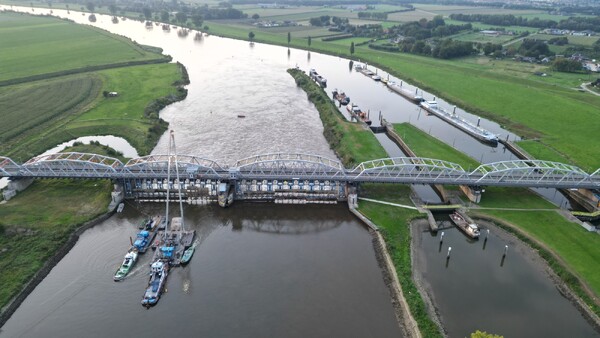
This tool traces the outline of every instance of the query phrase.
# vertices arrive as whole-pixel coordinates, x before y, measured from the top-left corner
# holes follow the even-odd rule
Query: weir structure
[[[344,200],[358,184],[368,182],[410,184],[466,185],[478,192],[486,186],[529,187],[600,190],[600,169],[590,174],[575,166],[554,162],[534,160],[504,161],[484,164],[471,171],[466,171],[459,165],[451,162],[429,158],[409,157],[386,158],[363,162],[353,168],[345,168],[339,161],[312,154],[273,153],[253,156],[237,161],[234,165],[226,166],[209,159],[188,155],[153,155],[136,158],[124,163],[115,158],[94,154],[72,152],[38,156],[20,165],[7,157],[0,157],[0,176],[16,180],[35,178],[111,179],[123,186],[125,198],[144,200],[165,200],[168,186],[172,199],[179,185],[188,203],[196,204],[215,201],[220,193],[233,191],[235,199],[256,200],[270,200],[281,203],[333,203]],[[177,156],[177,165],[168,166],[170,156]],[[180,178],[168,180],[167,176]],[[223,190],[223,184],[230,188]]]

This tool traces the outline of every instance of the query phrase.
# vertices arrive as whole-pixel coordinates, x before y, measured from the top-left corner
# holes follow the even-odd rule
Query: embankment
[[[6,306],[0,314],[0,328],[4,325],[21,304],[34,289],[50,272],[74,246],[77,242],[81,234],[88,229],[104,221],[113,215],[114,211],[111,211],[99,216],[94,219],[84,223],[77,228],[69,237],[64,245],[56,251],[56,252],[51,258],[47,260],[43,266],[30,280],[23,288]]]

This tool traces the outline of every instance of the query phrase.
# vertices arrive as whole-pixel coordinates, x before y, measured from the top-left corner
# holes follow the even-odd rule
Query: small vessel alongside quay
[[[459,212],[455,212],[449,215],[453,223],[462,231],[468,236],[474,239],[478,239],[480,234],[479,227],[474,223],[469,223]]]
[[[338,89],[334,89],[332,92],[333,99],[338,101],[340,105],[342,105],[344,106],[350,103],[350,97],[346,95],[343,91],[338,91]]]
[[[418,95],[418,88],[417,90],[416,88],[414,93],[410,90],[409,89],[402,86],[402,83],[399,84],[393,81],[387,81],[386,84],[388,88],[407,99],[417,104],[421,103],[423,101],[423,97],[420,95]]]
[[[352,104],[346,106],[347,111],[357,120],[366,123],[366,124],[371,126],[372,122],[369,118],[368,114],[360,109],[357,104]]]
[[[310,69],[309,74],[310,78],[311,78],[318,83],[321,87],[325,88],[327,85],[327,79],[318,74],[315,69]]]
[[[489,144],[495,147],[498,145],[498,136],[482,128],[459,116],[453,112],[451,113],[440,107],[435,100],[433,101],[421,101],[420,106],[427,111],[463,131],[482,142]]]

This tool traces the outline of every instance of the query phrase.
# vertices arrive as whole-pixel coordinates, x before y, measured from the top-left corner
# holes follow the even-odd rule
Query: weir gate
[[[196,156],[182,155],[152,155],[133,159],[124,164],[117,159],[96,154],[76,153],[58,153],[34,158],[22,164],[18,164],[9,158],[0,156],[0,177],[7,177],[13,180],[45,178],[111,179],[122,186],[125,198],[151,201],[165,199],[169,184],[171,199],[177,198],[180,185],[185,200],[192,204],[200,204],[217,200],[226,204],[228,199],[259,200],[269,200],[278,203],[334,203],[346,199],[358,184],[368,182],[408,184],[464,185],[477,192],[486,186],[531,187],[570,189],[600,189],[600,168],[590,175],[578,167],[555,162],[532,160],[520,160],[489,163],[467,171],[457,164],[435,159],[412,157],[387,158],[364,162],[351,169],[344,168],[341,162],[315,155],[278,153],[253,156],[239,161],[230,166],[223,166],[214,161]]]

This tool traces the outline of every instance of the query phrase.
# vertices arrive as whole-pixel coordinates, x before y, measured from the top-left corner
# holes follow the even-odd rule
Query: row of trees
[[[365,19],[366,19],[387,20],[388,14],[389,13],[383,12],[370,12],[362,11],[358,13],[358,18]]]
[[[537,18],[530,19],[519,16],[515,16],[510,14],[506,15],[480,14],[451,14],[450,19],[466,22],[479,22],[492,25],[503,26],[521,26],[538,28],[542,29],[547,28],[554,28],[578,31],[589,30],[597,32],[600,32],[600,17],[570,17],[566,19],[558,21],[550,20],[545,20]]]

